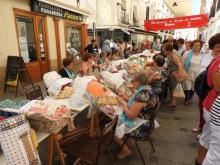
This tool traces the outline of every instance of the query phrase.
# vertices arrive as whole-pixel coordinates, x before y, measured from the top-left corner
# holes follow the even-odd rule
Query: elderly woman
[[[151,84],[151,87],[158,93],[156,94],[160,94],[164,93],[164,88],[165,82],[168,78],[168,72],[165,68],[164,65],[165,61],[165,57],[161,55],[156,55],[153,57],[154,65],[154,69],[151,76],[150,76],[149,80],[149,84]]]
[[[64,58],[63,61],[63,68],[59,70],[59,74],[64,78],[64,77],[67,78],[73,79],[74,75],[75,76],[73,71],[72,70],[73,64],[73,60],[72,59],[67,57],[68,58]]]
[[[185,100],[184,105],[189,106],[187,105],[192,104],[192,100],[191,100],[194,95],[194,88],[195,80],[198,75],[200,70],[201,58],[201,54],[200,50],[202,46],[203,42],[201,40],[197,39],[192,42],[192,49],[189,51],[185,52],[182,58],[182,60],[184,64],[185,69],[188,75],[188,77],[183,81],[182,86],[183,84],[183,88],[185,95]]]
[[[169,100],[166,104],[166,106],[171,107],[176,107],[176,99],[173,95],[173,91],[178,83],[180,83],[177,81],[181,81],[182,68],[182,64],[181,57],[178,53],[178,52],[173,50],[173,47],[171,43],[167,43],[163,45],[162,50],[165,55],[167,55],[167,64],[169,76],[168,77],[169,81],[170,97],[170,102]],[[174,79],[173,80],[172,73],[177,70],[178,70],[178,74],[179,78],[178,80]]]
[[[185,44],[186,51],[188,51],[192,49],[192,41],[186,41]]]
[[[118,49],[115,49],[113,54],[112,61],[117,61],[121,59],[119,55],[119,53],[120,53]]]
[[[105,64],[106,62],[106,57],[107,53],[103,51],[103,52],[100,53],[100,57],[97,62],[97,64]]]
[[[110,45],[111,41],[109,40],[105,40],[103,45],[102,50],[106,52],[112,52],[112,48],[111,50]]]
[[[203,127],[202,134],[199,141],[198,150],[198,154],[199,154],[196,160],[197,165],[198,164],[201,164],[203,161],[210,146],[211,135],[212,133],[210,127],[210,115],[211,107],[214,101],[218,96],[220,93],[220,75],[219,71],[220,59],[220,53],[213,58],[211,63],[207,71],[207,82],[208,86],[213,87],[209,92],[202,103],[203,107],[203,116],[205,120],[205,123]],[[220,51],[220,33],[218,33],[209,39],[209,46],[211,50],[219,53]],[[206,156],[210,157],[213,155],[208,155]],[[206,164],[214,164],[210,162]]]
[[[93,55],[89,53],[86,53],[84,57],[84,61],[81,66],[79,73],[82,77],[83,76],[87,74],[88,74],[89,70],[89,69],[93,69],[91,67],[91,65],[93,61]]]
[[[156,109],[159,102],[159,99],[156,93],[150,86],[148,88],[148,77],[147,73],[143,70],[140,71],[135,73],[134,74],[132,78],[133,87],[137,90],[136,92],[130,100],[125,94],[119,94],[120,97],[117,97],[118,102],[123,106],[124,112],[128,119],[133,120],[137,117],[146,120],[150,120],[153,116],[154,112]],[[129,133],[130,135],[135,137],[142,138],[148,129],[149,123],[150,122],[146,121],[143,124],[133,131]],[[123,159],[128,156],[132,156],[132,152],[127,145],[124,145],[121,152],[119,153],[118,158]],[[115,140],[118,144],[120,146],[123,144],[124,140],[119,138],[115,136]]]

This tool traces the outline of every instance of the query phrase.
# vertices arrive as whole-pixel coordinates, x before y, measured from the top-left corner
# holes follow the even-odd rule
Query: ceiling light
[[[176,2],[173,3],[175,4],[171,5],[174,7],[178,6]]]

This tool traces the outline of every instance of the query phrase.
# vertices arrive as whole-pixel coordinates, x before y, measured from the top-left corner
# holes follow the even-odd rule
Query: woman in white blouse
[[[203,42],[201,40],[197,39],[192,42],[192,49],[189,51],[185,52],[182,58],[182,60],[184,64],[184,66],[188,75],[188,77],[184,80],[182,86],[183,84],[183,88],[185,95],[185,103],[183,103],[187,106],[192,103],[192,100],[191,100],[194,94],[194,88],[195,80],[199,73],[200,73],[201,59],[201,54],[200,50],[202,46]]]

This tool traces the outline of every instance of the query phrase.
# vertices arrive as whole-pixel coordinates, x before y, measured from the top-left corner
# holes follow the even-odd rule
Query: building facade
[[[200,38],[205,41],[206,44],[208,44],[208,40],[214,35],[217,33],[220,33],[220,0],[206,0],[205,14],[206,12],[209,16],[209,21],[207,27],[202,28],[200,31]]]
[[[126,41],[133,40],[138,47],[144,40],[148,40],[152,41],[157,40],[162,40],[166,38],[172,31],[162,31],[164,32],[156,31],[144,31],[144,20],[157,19],[167,17],[173,17],[173,15],[167,7],[163,0],[86,0],[86,8],[91,14],[88,20],[88,43],[92,38],[96,38],[98,45],[102,43],[107,39],[113,39],[118,40],[122,39]],[[93,21],[95,24],[95,32],[94,30]]]
[[[0,0],[0,7],[1,13],[0,18],[1,22],[0,27],[1,31],[0,32],[0,54],[1,58],[0,69],[0,91],[2,94],[5,82],[7,59],[9,55],[22,57],[33,82],[41,81],[44,74],[49,71],[58,71],[62,66],[62,59],[71,54],[74,59],[74,63],[76,70],[81,64],[84,53],[83,49],[87,44],[87,22],[87,17],[89,16],[89,12],[85,10],[85,1],[57,0],[6,0]]]

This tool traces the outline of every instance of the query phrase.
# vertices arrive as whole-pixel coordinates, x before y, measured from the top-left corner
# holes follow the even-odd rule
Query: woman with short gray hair
[[[103,64],[107,62],[105,61],[107,53],[103,51],[103,52],[100,53],[100,57],[97,62],[99,64]]]
[[[130,132],[129,135],[134,137],[143,138],[145,134],[148,131],[149,127],[149,121],[152,120],[153,115],[159,103],[159,98],[154,90],[149,86],[148,85],[148,76],[146,72],[147,71],[142,70],[138,72],[135,72],[133,76],[131,81],[133,85],[133,88],[137,90],[133,96],[131,97],[133,98],[128,98],[125,94],[119,93],[119,97],[117,97],[118,102],[122,105],[124,112],[120,115],[119,119],[123,122],[125,122],[122,117],[120,119],[121,115],[125,115],[131,122],[137,117],[146,121],[137,128]],[[132,152],[130,148],[125,144],[122,149],[118,156],[119,159],[123,159],[127,157],[132,155]],[[119,139],[116,135],[114,139],[118,144],[120,146],[124,143],[124,139],[123,138]]]
[[[111,52],[112,54],[112,51],[110,47],[110,40],[105,40],[103,45],[102,50],[106,52]]]

